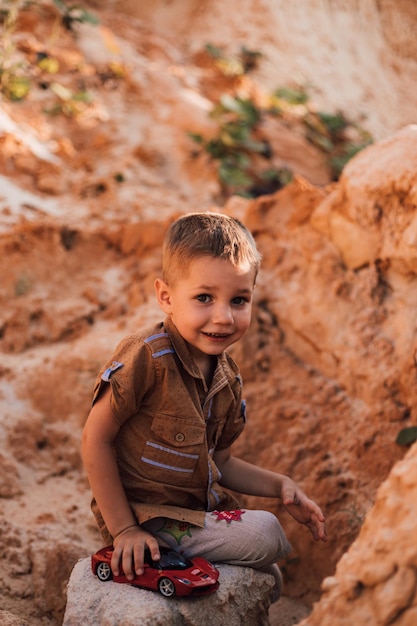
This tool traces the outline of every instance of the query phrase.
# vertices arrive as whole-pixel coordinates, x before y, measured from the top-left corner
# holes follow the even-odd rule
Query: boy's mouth
[[[204,334],[207,336],[211,338],[217,339],[221,339],[225,338],[230,337],[230,333],[213,333],[205,332]]]

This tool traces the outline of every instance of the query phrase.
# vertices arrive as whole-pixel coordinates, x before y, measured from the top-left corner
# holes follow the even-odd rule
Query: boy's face
[[[239,340],[250,325],[255,275],[254,269],[249,267],[236,268],[227,260],[208,257],[202,257],[194,260],[189,264],[188,271],[179,275],[172,284],[168,285],[159,278],[155,283],[158,300],[163,311],[170,316],[177,329],[189,345],[197,361],[204,355],[217,355]]]

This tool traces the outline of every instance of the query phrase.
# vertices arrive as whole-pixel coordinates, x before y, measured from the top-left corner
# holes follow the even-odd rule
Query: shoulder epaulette
[[[170,340],[168,333],[162,332],[150,336],[145,339],[144,343],[148,345],[151,350],[152,354],[152,358],[157,358],[166,354],[175,353],[175,351]]]

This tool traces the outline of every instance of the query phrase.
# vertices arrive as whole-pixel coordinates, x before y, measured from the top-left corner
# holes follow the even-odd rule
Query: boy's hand
[[[327,541],[327,536],[325,528],[325,518],[319,506],[304,493],[296,483],[286,476],[282,484],[281,495],[283,504],[290,515],[298,522],[307,526],[310,530],[315,540]]]
[[[145,548],[149,548],[153,560],[158,560],[160,556],[159,546],[157,540],[149,533],[148,533],[138,526],[130,528],[114,539],[113,543],[114,549],[111,561],[111,568],[114,576],[118,576],[120,572],[120,563],[124,573],[128,580],[133,580],[135,574],[139,576],[144,572],[144,554]]]

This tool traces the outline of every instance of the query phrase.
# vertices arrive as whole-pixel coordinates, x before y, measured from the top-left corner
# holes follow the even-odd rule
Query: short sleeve
[[[143,341],[141,335],[130,335],[120,342],[111,358],[100,371],[96,380],[93,393],[93,405],[98,399],[106,385],[111,384],[111,407],[116,420],[120,425],[138,412],[145,396],[155,385],[155,371],[152,356],[148,347]]]

